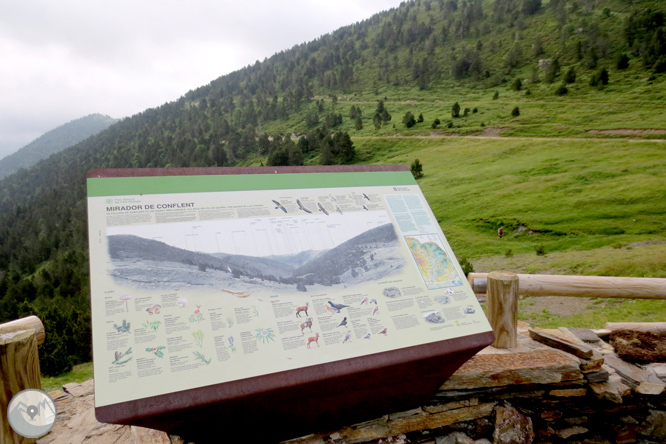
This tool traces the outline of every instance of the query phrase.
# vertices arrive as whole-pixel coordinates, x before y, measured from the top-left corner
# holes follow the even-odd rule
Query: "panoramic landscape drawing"
[[[161,240],[147,238],[132,234],[107,234],[108,252],[113,265],[108,273],[119,285],[152,290],[191,287],[216,289],[231,293],[241,291],[245,294],[265,290],[284,292],[306,292],[313,287],[347,286],[378,279],[399,273],[406,263],[400,252],[398,238],[392,223],[383,223],[385,212],[379,212],[379,216],[373,225],[350,238],[324,249],[314,250],[301,250],[285,254],[258,256],[235,254],[224,252],[204,252],[170,245]],[[345,225],[336,227],[337,230],[359,232],[357,219],[349,219],[354,228]],[[162,231],[173,230],[173,227],[160,227]]]

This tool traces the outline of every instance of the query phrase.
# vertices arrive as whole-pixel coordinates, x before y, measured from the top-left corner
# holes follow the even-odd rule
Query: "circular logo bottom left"
[[[15,432],[20,435],[27,438],[38,438],[48,433],[54,426],[56,419],[56,407],[52,398],[45,392],[35,389],[27,389],[20,392],[14,396],[9,404],[7,415],[10,425]]]

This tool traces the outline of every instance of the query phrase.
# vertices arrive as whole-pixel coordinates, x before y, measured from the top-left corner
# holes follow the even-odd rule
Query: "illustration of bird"
[[[340,312],[331,307],[327,306],[325,306],[325,307],[330,313],[335,314]]]
[[[336,328],[342,326],[346,326],[344,327],[348,328],[347,323],[347,317],[344,317],[342,321]]]
[[[336,211],[341,215],[343,215],[342,211],[340,210],[339,206],[336,205]]]
[[[378,333],[380,334],[387,335],[387,328],[384,328],[383,330]]]
[[[370,303],[375,303],[373,304],[377,305],[377,300],[373,298],[373,299],[370,300]]]
[[[319,210],[323,212],[324,214],[328,216],[329,214],[326,210],[321,204],[322,203],[318,203]]]
[[[283,205],[279,202],[275,200],[272,200],[276,205],[275,209],[280,209],[285,213],[287,213],[287,211]]]
[[[333,202],[338,203],[337,199],[333,196],[330,193],[329,196]]]
[[[377,313],[378,313],[379,310],[378,307],[375,307],[374,311],[373,312],[373,316]]]
[[[363,192],[363,197],[369,201],[370,201],[369,197],[364,193]]]
[[[311,213],[311,211],[304,207],[300,200],[298,198],[297,200],[297,204],[300,210],[302,210],[306,212],[307,213]]]
[[[367,333],[369,334],[365,335],[363,339],[368,339],[368,341],[371,337],[371,333]]]
[[[367,211],[369,211],[367,207],[364,205],[362,205],[363,209]]]
[[[364,304],[368,303],[368,299],[366,296],[366,298],[362,300],[360,305],[364,305]]]
[[[346,335],[343,341],[343,343],[347,342],[350,339],[351,335],[351,330],[348,330]]]
[[[336,310],[337,314],[338,313],[344,308],[349,307],[348,305],[340,304],[336,304],[330,301],[328,301],[328,303],[332,308]]]

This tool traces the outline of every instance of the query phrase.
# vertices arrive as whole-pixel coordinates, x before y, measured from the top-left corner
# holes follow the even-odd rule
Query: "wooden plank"
[[[666,278],[640,278],[620,277],[586,276],[538,275],[518,274],[520,295],[548,296],[592,297],[645,299],[666,300]],[[468,277],[472,287],[476,293],[484,293],[482,281],[477,285],[478,280],[487,279],[488,273],[470,273]]]

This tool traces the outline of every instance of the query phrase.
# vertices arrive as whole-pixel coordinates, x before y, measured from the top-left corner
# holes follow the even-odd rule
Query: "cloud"
[[[375,13],[399,5],[399,0],[311,0],[238,2],[205,0],[157,0],[98,2],[75,0],[62,0],[58,2],[2,2],[0,14],[0,98],[0,157],[23,146],[45,132],[69,121],[94,113],[106,114],[116,118],[128,116],[176,99],[190,90],[206,84],[218,77],[344,26],[368,18]]]

